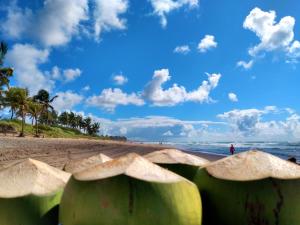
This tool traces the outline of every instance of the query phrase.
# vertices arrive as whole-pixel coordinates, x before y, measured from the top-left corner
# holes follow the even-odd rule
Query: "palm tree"
[[[76,116],[74,112],[70,112],[69,115],[69,126],[73,128],[76,128],[77,125]]]
[[[86,117],[84,120],[84,128],[83,126],[84,132],[87,132],[91,125],[92,121],[93,120],[89,117]]]
[[[60,114],[58,118],[59,123],[64,126],[68,126],[69,117],[68,112],[64,112]]]
[[[53,113],[54,109],[53,106],[50,104],[59,96],[57,95],[51,98],[49,92],[43,89],[42,89],[40,90],[39,90],[38,94],[33,97],[33,100],[42,104],[43,106],[43,113],[46,113],[46,124],[49,124],[49,115],[50,115],[49,111],[50,109]]]
[[[77,115],[76,118],[77,116],[78,126],[79,130],[82,130],[84,127],[84,120],[82,115]]]
[[[20,115],[22,119],[22,125],[21,132],[19,136],[22,137],[24,137],[24,131],[25,119],[28,108],[28,100],[29,102],[28,94],[29,94],[27,89],[20,88],[16,88],[16,90],[14,100],[17,105],[18,113],[19,117]]]
[[[98,133],[100,129],[100,123],[96,122],[97,123],[93,123],[93,124],[89,126],[88,130],[87,130],[89,135],[94,135]]]
[[[12,120],[14,116],[14,114],[17,110],[18,106],[18,103],[16,99],[17,98],[17,94],[19,90],[19,88],[15,87],[10,87],[5,93],[5,95],[3,99],[3,105],[6,107],[10,107],[11,117]]]
[[[9,89],[9,85],[10,79],[9,79],[13,74],[13,69],[11,68],[2,68],[3,62],[8,49],[7,44],[3,42],[0,42],[0,67],[1,65],[0,72],[0,84],[1,90],[3,86],[6,86],[8,90]],[[2,93],[2,90],[1,91]]]
[[[43,110],[43,105],[37,102],[30,100],[28,103],[28,112],[35,121],[35,137],[36,137],[40,136],[38,134],[39,132],[38,127],[38,123],[39,117],[41,114]]]

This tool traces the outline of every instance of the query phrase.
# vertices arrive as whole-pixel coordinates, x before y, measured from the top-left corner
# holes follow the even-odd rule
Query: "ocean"
[[[259,150],[267,152],[277,156],[284,159],[287,159],[291,157],[295,157],[300,162],[300,142],[296,143],[286,142],[244,142],[242,143],[233,143],[237,153],[250,150]],[[198,151],[206,153],[221,155],[225,156],[229,155],[229,148],[231,143],[227,142],[205,143],[201,142],[183,143],[176,143],[168,142],[166,143],[162,143],[173,146],[179,149],[191,151]]]

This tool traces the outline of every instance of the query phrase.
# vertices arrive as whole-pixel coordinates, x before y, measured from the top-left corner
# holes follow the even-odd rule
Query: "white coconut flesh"
[[[105,155],[100,153],[91,157],[81,160],[72,161],[65,165],[65,171],[72,173],[76,173],[89,167],[91,167],[97,165],[97,164],[106,162],[110,160],[111,160],[111,158]]]
[[[156,163],[167,164],[184,164],[201,167],[206,165],[210,162],[209,161],[200,157],[185,153],[181,151],[174,149],[164,149],[166,150],[157,151],[150,153],[145,156],[145,158],[152,162]]]
[[[99,180],[117,176],[120,175],[124,175],[141,180],[150,182],[167,183],[173,183],[183,181],[189,182],[184,178],[172,172],[162,168],[159,166],[134,153],[131,153],[127,155],[89,168],[78,173],[73,174],[74,178],[78,180],[85,181]]]
[[[259,151],[253,150],[231,156],[217,161],[206,166],[205,168],[209,174],[216,178],[227,180],[238,181],[244,181],[259,180],[269,178],[281,179],[285,180],[290,179],[300,179],[300,166],[267,153]]]
[[[65,186],[70,176],[70,174],[50,166],[45,163],[32,159],[28,159],[24,161],[13,165],[7,168],[0,171],[0,198],[13,198],[31,195],[43,196],[50,195]]]

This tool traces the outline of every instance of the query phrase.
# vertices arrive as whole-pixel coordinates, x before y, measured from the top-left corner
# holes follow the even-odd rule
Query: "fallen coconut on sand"
[[[270,154],[258,151],[248,151],[216,161],[199,170],[194,180],[200,190],[203,202],[203,225],[209,225],[296,225],[300,224],[300,166],[281,159]]]
[[[0,225],[49,225],[58,224],[58,205],[60,201],[63,189],[69,178],[70,174],[57,169],[37,160],[29,159],[13,165],[0,171]]]
[[[106,162],[113,159],[101,153],[84,159],[71,161],[64,166],[64,170],[70,173],[76,173],[80,171],[96,165],[102,163]]]
[[[206,165],[211,162],[207,160],[197,156],[193,155],[174,149],[163,149],[165,150],[156,151],[148,154],[144,156],[144,157],[150,161],[174,172],[192,181],[194,177],[197,172],[198,168]]]
[[[109,161],[87,169],[78,173],[73,174],[66,187],[63,196],[60,207],[60,223],[64,225],[168,225],[200,225],[202,212],[200,195],[198,189],[193,183],[174,173],[164,169],[137,155],[132,153],[123,157]]]

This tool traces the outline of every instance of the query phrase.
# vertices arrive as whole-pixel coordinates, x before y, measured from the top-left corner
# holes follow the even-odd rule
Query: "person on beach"
[[[235,149],[233,145],[234,144],[231,144],[230,148],[230,152],[232,156],[233,155],[235,151]]]

